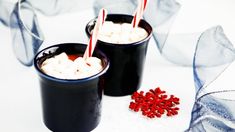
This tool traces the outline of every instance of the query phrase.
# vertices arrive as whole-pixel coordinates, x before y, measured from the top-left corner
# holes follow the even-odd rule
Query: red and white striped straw
[[[135,12],[134,18],[133,18],[132,22],[133,28],[139,27],[138,26],[138,25],[144,13],[145,8],[146,10],[147,0],[141,0],[141,3],[140,1]]]
[[[99,14],[97,20],[97,21],[93,30],[93,32],[90,37],[89,43],[83,56],[85,59],[92,56],[93,52],[95,48],[96,43],[98,38],[98,33],[101,28],[102,28],[103,24],[105,21],[107,15],[107,11],[106,10],[102,8],[99,12]]]

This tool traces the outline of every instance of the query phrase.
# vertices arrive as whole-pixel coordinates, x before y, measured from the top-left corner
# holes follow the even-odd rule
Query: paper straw
[[[97,21],[93,30],[93,32],[90,37],[89,43],[87,47],[83,57],[86,59],[86,58],[91,57],[95,48],[98,37],[98,33],[100,29],[101,29],[103,24],[105,20],[107,15],[107,11],[106,10],[102,8],[99,12],[99,14],[97,20]]]
[[[140,20],[142,17],[144,13],[145,8],[146,10],[147,0],[141,0],[141,2],[139,3],[135,12],[135,14],[132,21],[133,28],[136,28],[138,25],[140,21]]]

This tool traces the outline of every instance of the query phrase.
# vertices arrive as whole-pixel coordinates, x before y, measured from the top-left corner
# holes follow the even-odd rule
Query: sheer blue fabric
[[[17,59],[23,64],[27,66],[31,66],[32,65],[32,61],[39,48],[42,43],[44,38],[39,26],[37,19],[37,17],[31,4],[26,1],[20,1],[16,3],[3,0],[0,0],[0,24],[2,24],[9,27],[11,31],[11,33],[13,49]]]
[[[27,2],[17,2],[19,3],[15,4],[14,8],[10,16],[10,20],[9,24],[12,34],[12,43],[14,52],[19,61],[23,64],[27,66],[31,66],[35,54],[36,54],[44,39],[43,35],[41,31],[38,23],[36,13],[35,15],[34,8]]]
[[[235,51],[232,44],[227,38],[223,32],[222,27],[218,26],[207,30],[201,34],[201,35],[196,46],[193,62],[193,68],[194,78],[196,90],[195,103],[192,112],[190,125],[188,131],[198,132],[217,131],[230,132],[235,131],[235,111],[234,113],[235,105],[235,101],[233,98],[235,95],[235,91],[227,88],[219,88],[222,90],[215,89],[215,86],[209,87],[215,83],[218,77],[231,65],[235,58]],[[232,85],[229,86],[232,87]]]

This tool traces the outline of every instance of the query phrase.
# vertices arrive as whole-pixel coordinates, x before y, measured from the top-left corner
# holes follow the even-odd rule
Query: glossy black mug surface
[[[99,123],[101,115],[102,98],[103,90],[103,75],[109,67],[109,62],[106,56],[99,50],[95,50],[93,55],[101,59],[104,69],[99,73],[95,75],[86,78],[80,79],[59,79],[48,75],[43,72],[40,68],[40,66],[44,60],[51,57],[64,52],[68,54],[83,54],[87,46],[83,44],[67,43],[63,44],[54,45],[50,47],[44,49],[37,54],[34,60],[34,65],[39,77],[41,92],[42,103],[43,113],[43,117],[45,125],[53,132],[89,132],[95,128]]]
[[[104,77],[104,93],[105,95],[114,96],[120,96],[129,95],[136,91],[140,88],[144,66],[147,51],[149,39],[151,38],[152,34],[152,29],[151,25],[146,22],[145,20],[141,20],[138,26],[144,29],[148,32],[148,36],[144,39],[140,41],[135,42],[128,44],[118,44],[106,42],[99,40],[97,42],[96,48],[101,50],[102,51],[106,54],[110,61],[110,66],[107,72]],[[120,14],[111,14],[107,15],[106,21],[111,21],[115,23],[131,23],[133,16]],[[89,38],[89,36],[90,36],[95,24],[96,20],[97,19],[94,19],[87,23],[85,30]]]

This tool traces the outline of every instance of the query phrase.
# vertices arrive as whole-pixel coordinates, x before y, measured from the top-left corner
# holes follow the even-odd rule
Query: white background
[[[190,115],[195,95],[192,68],[174,65],[166,61],[159,53],[154,40],[152,38],[149,44],[145,67],[141,90],[147,91],[148,90],[159,86],[170,94],[173,94],[180,97],[181,101],[179,115],[172,117],[165,117],[158,119],[148,119],[144,117],[139,113],[132,112],[128,108],[129,102],[131,101],[130,96],[120,97],[115,97],[103,96],[103,101],[102,118],[98,127],[92,131],[97,132],[102,132],[106,131],[111,132],[123,132],[127,131],[146,132],[165,132],[170,131],[179,132],[187,129],[190,119]],[[0,24],[0,58],[1,62],[0,71],[0,132],[50,132],[43,123],[42,118],[40,91],[37,75],[33,67],[26,67],[20,64],[16,59],[12,50],[10,32],[8,28]],[[175,20],[172,26],[171,34],[182,33],[188,33],[201,32],[208,28],[218,25],[222,25],[228,38],[235,44],[235,1],[231,0],[179,0],[182,6],[180,11]],[[39,22],[45,37],[45,42],[42,48],[52,44],[67,42],[78,42],[87,43],[87,39],[84,30],[84,28],[87,22],[94,17],[94,15],[90,5],[83,4],[87,7],[83,12],[66,14],[54,17],[46,17],[39,14]],[[228,72],[228,77],[232,74]]]

